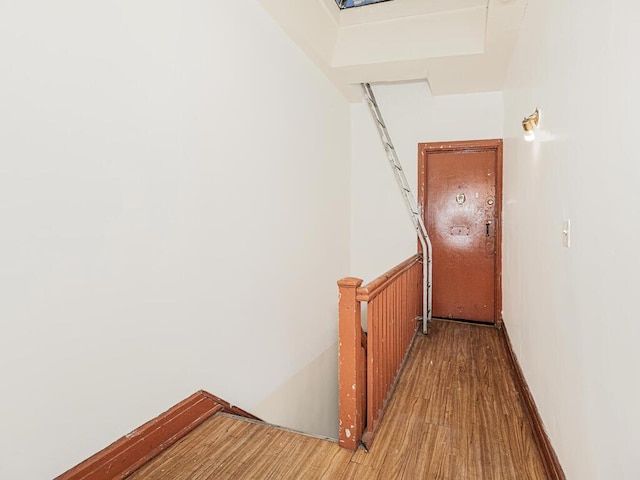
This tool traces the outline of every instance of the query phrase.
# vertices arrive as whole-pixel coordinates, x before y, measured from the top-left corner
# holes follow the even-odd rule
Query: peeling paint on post
[[[338,280],[339,295],[339,443],[342,447],[352,450],[356,450],[360,442],[363,431],[363,407],[359,401],[362,391],[367,386],[358,383],[362,377],[361,372],[365,367],[363,359],[360,353],[362,338],[360,302],[356,300],[356,292],[363,280],[356,278],[349,277]]]

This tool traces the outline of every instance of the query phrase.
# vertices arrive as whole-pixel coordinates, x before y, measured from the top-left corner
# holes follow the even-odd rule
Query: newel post
[[[364,420],[360,399],[362,392],[366,385],[362,384],[362,376],[360,372],[365,367],[362,355],[360,354],[361,344],[361,309],[360,302],[356,300],[357,288],[363,283],[361,279],[348,277],[338,281],[339,293],[339,440],[340,446],[352,450],[357,449],[362,437]]]

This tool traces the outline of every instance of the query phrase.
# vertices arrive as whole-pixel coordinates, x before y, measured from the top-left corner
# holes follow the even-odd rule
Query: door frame
[[[496,156],[496,217],[497,221],[496,236],[495,274],[494,311],[494,324],[498,327],[502,326],[502,230],[503,217],[502,213],[503,195],[503,139],[489,139],[485,140],[455,141],[449,142],[426,142],[418,144],[418,207],[426,226],[427,222],[425,207],[426,195],[426,172],[427,154],[437,152],[479,152],[494,151]]]

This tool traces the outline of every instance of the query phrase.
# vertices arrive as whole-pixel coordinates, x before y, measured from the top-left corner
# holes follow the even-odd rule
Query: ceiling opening
[[[337,5],[341,9],[351,8],[361,6],[384,2],[393,0],[336,0]]]
[[[297,0],[258,0],[305,53],[350,100],[361,101],[360,83],[398,82],[422,81],[427,77],[433,96],[444,95],[503,91],[510,58],[517,43],[528,0]]]

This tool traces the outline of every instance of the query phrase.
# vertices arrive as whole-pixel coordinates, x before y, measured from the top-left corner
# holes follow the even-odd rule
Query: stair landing
[[[368,453],[361,449],[354,453],[341,448],[336,443],[224,414],[216,414],[179,442],[129,476],[130,480],[152,479],[191,480],[220,479],[320,479],[344,480],[355,479],[526,479],[545,479],[542,462],[517,391],[499,332],[495,328],[433,320],[428,337],[418,336],[380,428]]]

